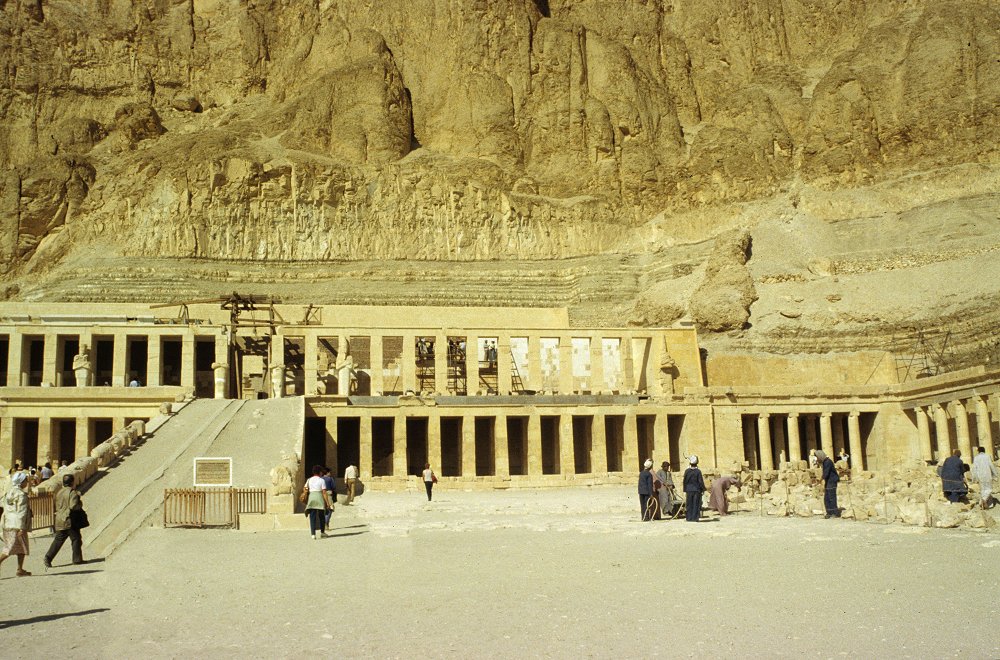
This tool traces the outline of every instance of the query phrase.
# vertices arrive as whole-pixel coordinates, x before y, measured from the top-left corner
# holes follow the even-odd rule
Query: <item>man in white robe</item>
[[[984,509],[989,508],[991,500],[993,486],[993,482],[997,475],[998,471],[984,447],[979,447],[978,452],[973,463],[972,470],[972,476],[979,482],[981,491],[981,507]]]

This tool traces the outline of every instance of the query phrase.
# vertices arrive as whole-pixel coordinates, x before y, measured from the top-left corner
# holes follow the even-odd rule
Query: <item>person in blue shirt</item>
[[[332,506],[325,511],[325,527],[329,529],[333,511],[332,505],[336,500],[336,482],[329,467],[323,467],[323,479],[330,498],[331,505]]]
[[[689,522],[699,522],[701,514],[702,495],[706,489],[703,476],[701,470],[697,467],[698,463],[698,456],[692,455],[689,459],[690,466],[685,472],[683,478],[683,487],[686,497],[686,520]]]
[[[638,483],[638,492],[640,501],[641,521],[647,521],[651,520],[651,512],[648,508],[649,500],[653,493],[653,477],[651,471],[653,463],[651,459],[647,459],[644,464],[644,468],[640,473]]]
[[[838,506],[837,499],[837,488],[840,478],[833,461],[830,457],[826,456],[825,452],[821,450],[816,451],[817,460],[822,471],[822,478],[824,482],[824,494],[825,518],[841,518],[841,510]]]

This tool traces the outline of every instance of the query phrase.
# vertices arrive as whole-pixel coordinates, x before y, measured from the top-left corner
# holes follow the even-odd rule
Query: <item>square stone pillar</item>
[[[89,436],[90,426],[88,417],[85,416],[76,418],[75,444],[74,453],[74,461],[89,455]]]
[[[626,473],[638,472],[641,467],[641,463],[646,457],[640,457],[638,454],[638,438],[636,420],[636,414],[634,410],[628,410],[625,415],[623,435],[624,436],[623,459],[623,471]]]
[[[49,417],[40,417],[38,421],[38,430],[37,453],[33,463],[36,467],[52,460],[54,453],[52,444],[53,440],[52,433],[52,419]],[[29,456],[24,459],[29,462],[32,460]]]
[[[434,359],[434,391],[438,394],[449,394],[448,366],[448,350],[447,335],[443,333],[437,333],[435,336]]]
[[[604,475],[608,474],[607,449],[607,444],[605,420],[605,414],[595,414],[592,418],[591,427],[592,449],[592,462],[591,469],[592,473],[597,474]]]
[[[182,387],[189,388],[193,390],[195,386],[195,370],[196,362],[195,337],[190,330],[182,337],[181,378],[180,382]]]
[[[416,348],[415,344],[416,338],[414,335],[404,335],[403,340],[402,353],[400,369],[400,373],[402,381],[402,390],[404,393],[408,391],[417,392],[416,379]]]
[[[669,427],[669,420],[668,413],[662,409],[656,413],[653,422],[654,470],[659,469],[663,460],[669,460],[673,466],[675,460],[679,461],[679,457],[670,456]]]
[[[124,332],[114,333],[112,386],[117,387],[123,387],[127,385],[129,381],[128,376],[127,354],[128,346],[128,335]]]
[[[372,418],[370,414],[364,414],[360,417],[359,424],[359,477],[362,481],[371,479],[373,469],[372,460],[372,448],[373,444],[372,425]]]
[[[958,447],[961,451],[963,461],[971,465],[973,461],[971,442],[968,423],[968,414],[963,400],[956,400],[954,403],[954,414]]]
[[[602,345],[602,337],[598,335],[589,337],[590,345],[590,374],[588,386],[589,391],[594,394],[600,394],[602,391],[610,389],[606,383],[604,375]]]
[[[471,415],[465,415],[462,419],[462,447],[461,451],[462,465],[461,473],[462,477],[476,477],[476,448],[475,425],[475,417]]]
[[[864,468],[864,463],[865,457],[862,449],[859,419],[860,417],[859,412],[855,411],[851,411],[848,417],[848,436],[850,448],[852,471],[856,473],[861,472]]]
[[[919,454],[924,461],[930,461],[934,460],[933,451],[931,440],[928,415],[926,410],[922,407],[918,407],[914,409],[916,417],[918,433],[918,438]]]
[[[479,337],[475,335],[466,335],[466,342],[465,364],[466,368],[466,383],[467,395],[474,396],[479,390],[484,389],[480,383],[478,351]]]
[[[825,412],[820,415],[821,448],[831,460],[836,460],[833,447],[832,424],[831,413]]]
[[[559,436],[560,458],[560,473],[565,476],[569,477],[575,474],[575,446],[573,432],[573,420],[571,414],[561,414],[559,417]]]
[[[622,390],[626,392],[636,391],[636,384],[633,353],[633,338],[631,333],[625,333],[621,339],[620,352],[622,364]]]
[[[384,378],[384,366],[383,337],[379,335],[372,335],[370,338],[370,353],[371,367],[370,371],[371,383],[371,391],[373,395],[382,395],[385,389]]]
[[[770,417],[769,413],[760,413],[757,418],[757,430],[758,450],[760,461],[760,469],[769,471],[774,469],[773,456],[773,450],[770,431]]]
[[[56,386],[57,380],[57,376],[58,334],[51,332],[45,332],[44,337],[43,362],[42,383],[49,383]]]
[[[161,385],[162,363],[161,357],[162,341],[162,337],[156,334],[152,334],[147,337],[147,356],[146,381],[141,385],[152,387],[156,387]]]
[[[572,357],[572,337],[569,335],[563,335],[559,337],[558,349],[559,361],[559,394],[572,394],[574,391],[574,383]]]
[[[441,429],[441,416],[436,413],[429,413],[427,417],[427,460],[435,471],[435,474],[442,474],[443,469],[442,464]]]
[[[788,442],[788,461],[798,461],[804,458],[802,453],[799,429],[799,413],[789,413],[787,420],[788,430],[787,436]]]
[[[542,476],[542,462],[541,429],[540,416],[537,411],[532,410],[528,418],[527,429],[527,467],[528,475],[532,477]]]
[[[508,444],[507,423],[506,415],[499,414],[494,419],[494,430],[493,434],[494,442],[495,476],[505,479],[510,477]]]
[[[13,451],[13,430],[16,422],[15,418],[5,417],[0,420],[0,468],[2,471],[0,474],[7,475],[14,462]]]
[[[543,381],[542,376],[541,353],[541,337],[538,335],[529,335],[527,339],[528,343],[527,364],[527,372],[526,388],[537,392],[541,390]],[[524,373],[521,378],[525,377]]]
[[[509,395],[511,391],[512,381],[512,372],[511,365],[512,357],[509,334],[499,334],[497,341],[497,390],[499,395]]]
[[[991,460],[994,460],[994,447],[992,435],[992,428],[987,401],[982,397],[975,397],[976,411],[976,421],[979,446],[984,448]]]
[[[305,331],[303,334],[304,350],[304,393],[307,395],[314,395],[318,393],[318,335],[316,331]]]
[[[20,387],[25,381],[23,373],[23,355],[24,335],[14,330],[9,335],[7,386],[12,387]],[[6,454],[0,454],[0,460],[5,460]],[[12,464],[6,466],[9,471]]]
[[[406,418],[404,414],[398,413],[394,416],[393,433],[393,477],[407,478],[407,441]],[[428,444],[430,441],[430,425],[428,422]],[[439,471],[441,466],[433,466]]]
[[[943,405],[939,404],[933,404],[934,413],[935,429],[937,438],[938,458],[940,462],[951,455],[951,444],[947,412]]]
[[[655,333],[651,336],[650,343],[650,356],[647,366],[647,380],[648,386],[647,390],[650,395],[661,396],[665,394],[661,377],[660,365],[666,349],[664,338],[660,333]]]

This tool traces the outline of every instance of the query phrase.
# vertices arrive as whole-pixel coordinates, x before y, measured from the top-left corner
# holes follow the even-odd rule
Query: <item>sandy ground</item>
[[[36,576],[15,579],[12,559],[0,568],[0,626],[4,657],[37,657],[55,644],[74,658],[145,657],[287,657],[310,653],[351,657],[703,657],[726,653],[737,656],[1000,657],[1000,634],[997,630],[1000,534],[887,526],[842,520],[762,518],[749,511],[698,525],[677,521],[640,523],[632,487],[610,487],[487,493],[444,491],[429,505],[421,493],[368,493],[351,507],[337,506],[332,538],[314,541],[303,531],[256,533],[223,530],[143,529],[106,560],[72,567],[67,546],[47,574],[40,563],[49,539],[36,540],[27,564]]]

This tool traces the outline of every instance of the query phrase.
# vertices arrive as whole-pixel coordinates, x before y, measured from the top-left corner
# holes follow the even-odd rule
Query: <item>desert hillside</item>
[[[985,362],[998,352],[993,331],[1000,319],[1000,5],[991,0],[259,0],[0,0],[0,277],[9,300],[184,300],[233,291],[274,294],[287,302],[566,305],[575,324],[669,324],[687,317],[700,325],[707,346],[778,353],[891,347],[901,352],[934,353],[949,367]]]

